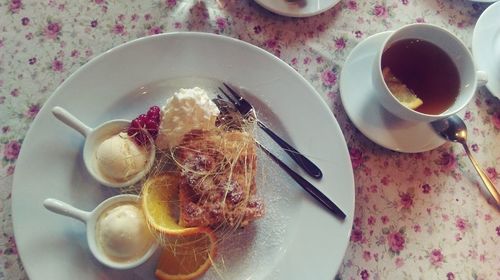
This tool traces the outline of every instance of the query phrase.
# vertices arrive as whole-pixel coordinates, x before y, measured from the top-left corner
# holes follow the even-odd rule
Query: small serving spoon
[[[149,152],[148,161],[144,169],[134,176],[125,181],[115,181],[106,177],[99,171],[95,162],[95,153],[98,147],[106,138],[119,133],[127,128],[130,124],[130,120],[121,119],[111,120],[104,123],[95,128],[90,128],[77,118],[62,107],[57,106],[52,109],[53,115],[59,120],[77,131],[85,137],[85,141],[83,151],[83,159],[86,167],[89,172],[97,181],[106,186],[110,187],[119,188],[129,186],[134,184],[141,180],[149,171],[151,168],[155,159],[155,150],[150,148]]]
[[[100,203],[95,209],[90,212],[84,211],[64,202],[51,198],[46,199],[43,203],[45,208],[54,213],[70,217],[78,220],[86,224],[86,233],[88,245],[91,252],[99,262],[111,268],[118,269],[128,269],[136,267],[147,261],[151,257],[158,247],[158,243],[156,242],[152,243],[150,247],[143,256],[133,260],[125,262],[120,262],[109,257],[100,250],[96,240],[96,225],[101,213],[115,205],[127,203],[134,204],[138,203],[140,200],[139,195],[123,194],[121,195],[113,196]]]
[[[440,136],[449,141],[461,143],[464,148],[474,167],[478,173],[488,190],[495,200],[498,208],[500,205],[500,195],[495,187],[492,182],[481,168],[473,156],[469,149],[466,141],[467,139],[467,129],[465,124],[462,119],[455,115],[453,115],[447,118],[432,122],[431,125],[433,128]]]

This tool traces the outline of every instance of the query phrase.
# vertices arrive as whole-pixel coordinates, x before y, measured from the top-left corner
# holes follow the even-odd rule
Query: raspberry
[[[160,122],[160,117],[161,119],[160,113],[161,111],[159,107],[158,106],[154,106],[150,108],[147,113],[147,116],[149,120],[153,120],[159,124]]]
[[[141,127],[140,123],[137,119],[133,119],[128,129],[128,135],[131,136],[132,136],[140,131]]]
[[[148,116],[146,114],[143,114],[139,115],[136,119],[140,121],[142,123],[140,124],[144,124],[148,119]]]
[[[145,126],[146,130],[150,133],[153,138],[155,139],[158,133],[159,124],[153,120],[151,120],[151,119],[147,121]]]
[[[157,136],[159,131],[160,120],[161,116],[160,117],[161,109],[157,106],[152,106],[146,114],[142,114],[133,120],[130,125],[127,132],[129,136],[133,137],[137,144],[141,145],[145,145],[149,142],[147,133],[155,140]]]

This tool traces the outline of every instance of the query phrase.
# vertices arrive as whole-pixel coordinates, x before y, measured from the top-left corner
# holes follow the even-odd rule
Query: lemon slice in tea
[[[399,102],[403,104],[406,107],[414,110],[423,104],[423,101],[416,95],[403,83],[396,77],[395,77],[391,71],[389,67],[383,67],[383,74],[384,80],[392,94],[397,98]]]

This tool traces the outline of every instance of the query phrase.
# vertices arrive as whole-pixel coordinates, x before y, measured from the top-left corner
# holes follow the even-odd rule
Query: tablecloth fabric
[[[397,28],[405,24],[419,22],[431,23],[449,29],[470,47],[475,23],[487,4],[455,0],[358,0],[342,1],[333,8],[317,16],[302,19],[282,17],[269,12],[250,0],[162,0],[108,0],[1,0],[0,5],[0,210],[1,217],[0,240],[0,279],[27,279],[19,258],[12,229],[11,206],[12,179],[18,155],[28,128],[45,101],[61,82],[96,55],[130,40],[159,33],[178,31],[198,31],[220,34],[240,39],[265,49],[288,63],[309,81],[331,108],[345,136],[354,169],[356,188],[355,218],[349,245],[336,279],[500,279],[500,213],[486,202],[481,192],[482,185],[460,145],[448,143],[430,152],[411,154],[396,153],[377,146],[360,133],[347,118],[339,97],[339,79],[343,64],[352,48],[372,34]],[[482,88],[468,107],[460,113],[469,128],[471,149],[496,185],[500,185],[500,101]]]

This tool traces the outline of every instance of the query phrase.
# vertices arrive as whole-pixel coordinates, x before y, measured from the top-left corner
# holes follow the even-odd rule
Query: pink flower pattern
[[[384,18],[388,16],[387,9],[385,6],[378,4],[374,6],[373,10],[373,14],[377,17]]]
[[[321,75],[322,80],[324,85],[329,86],[330,86],[334,85],[337,81],[337,77],[335,73],[332,70],[328,69],[329,70],[325,70]]]
[[[12,13],[19,13],[19,11],[23,8],[23,4],[21,0],[11,0],[9,6],[9,11]]]
[[[440,249],[433,249],[429,255],[429,259],[430,261],[433,266],[439,267],[443,264],[444,258],[444,257]]]
[[[62,27],[60,23],[58,22],[54,22],[50,21],[45,28],[44,33],[45,37],[49,39],[57,39],[59,36],[61,32]]]
[[[20,151],[21,145],[18,141],[13,140],[5,144],[4,149],[4,158],[9,161],[13,161],[13,160],[17,159],[18,156]]]
[[[349,151],[353,168],[357,168],[362,165],[363,161],[363,155],[360,149],[351,148]]]
[[[405,244],[405,239],[403,235],[399,232],[392,232],[387,236],[388,246],[389,244],[389,249],[394,252],[397,253],[401,252],[404,248]]]
[[[27,279],[20,262],[12,230],[11,207],[12,176],[27,129],[47,99],[60,83],[95,56],[125,42],[145,36],[176,31],[193,31],[214,33],[240,39],[260,47],[276,55],[309,81],[333,112],[345,137],[355,177],[356,191],[354,222],[347,251],[338,274],[340,279],[403,279],[407,278],[438,279],[499,279],[500,264],[496,248],[500,235],[499,214],[484,198],[478,188],[479,180],[462,149],[456,144],[448,143],[432,151],[415,154],[406,154],[389,151],[371,142],[354,127],[343,108],[339,93],[343,66],[351,50],[363,40],[376,33],[395,29],[405,24],[426,22],[444,27],[458,35],[470,49],[475,22],[487,5],[470,1],[418,0],[343,0],[334,8],[314,17],[299,19],[286,18],[269,13],[252,1],[224,1],[206,0],[186,1],[170,0],[118,1],[96,0],[86,1],[48,0],[44,1],[4,0],[0,5],[0,70],[0,131],[0,213],[3,217],[0,229],[0,279]],[[495,184],[500,182],[498,159],[500,148],[498,141],[500,130],[500,101],[482,87],[475,98],[461,114],[469,127],[470,148]],[[330,163],[335,169],[335,159],[317,159]]]
[[[148,30],[148,34],[151,35],[159,34],[163,32],[163,28],[160,26],[153,26]]]
[[[401,207],[404,209],[410,209],[413,205],[413,194],[406,192],[404,192],[399,194]]]
[[[52,62],[52,63],[51,67],[54,72],[62,72],[64,66],[62,61],[58,59],[54,59]]]
[[[491,121],[496,129],[500,130],[500,110],[491,115]]]

